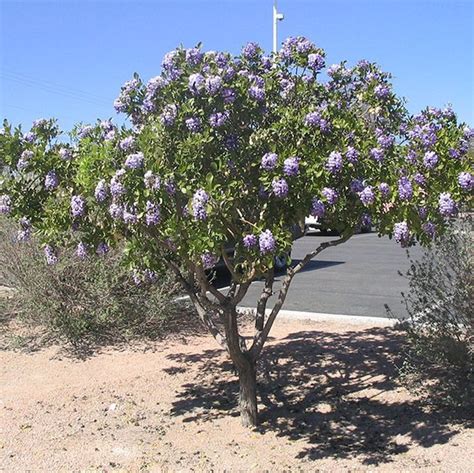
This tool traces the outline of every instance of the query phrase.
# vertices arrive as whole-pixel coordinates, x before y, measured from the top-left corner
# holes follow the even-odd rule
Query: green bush
[[[458,220],[454,227],[423,254],[422,258],[416,261],[411,259],[411,265],[407,275],[409,282],[409,292],[403,295],[409,315],[409,321],[405,323],[409,343],[404,362],[400,370],[403,380],[408,387],[428,396],[435,404],[462,405],[473,403],[474,385],[474,340],[473,241],[473,217],[466,216]]]
[[[53,266],[46,265],[43,252],[35,240],[18,243],[11,223],[1,219],[0,224],[0,285],[14,289],[10,298],[0,297],[0,319],[12,318],[40,328],[51,338],[64,340],[78,347],[92,343],[125,340],[135,337],[154,338],[176,328],[175,315],[184,309],[173,302],[177,294],[177,284],[169,274],[161,274],[156,283],[136,285],[133,281],[130,272],[121,265],[120,254],[117,250],[103,257],[90,257],[82,261],[73,254],[63,254],[58,264]]]

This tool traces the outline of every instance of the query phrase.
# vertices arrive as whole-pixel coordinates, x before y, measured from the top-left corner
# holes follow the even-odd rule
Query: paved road
[[[295,277],[283,308],[287,310],[367,316],[386,316],[384,304],[388,304],[395,314],[406,317],[406,312],[401,300],[401,292],[408,289],[408,281],[397,274],[400,269],[403,273],[408,268],[409,262],[404,249],[388,238],[380,238],[374,233],[356,235],[345,244],[324,251],[313,260]],[[295,242],[291,256],[295,262],[324,241],[335,237],[323,237],[316,233],[302,238]],[[255,307],[256,301],[263,286],[262,282],[258,281],[253,284],[241,305],[247,307]],[[420,255],[422,250],[417,247],[409,249],[413,256]],[[276,279],[281,281],[282,275]]]

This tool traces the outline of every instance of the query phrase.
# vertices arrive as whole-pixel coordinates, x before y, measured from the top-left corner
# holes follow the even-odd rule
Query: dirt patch
[[[474,438],[469,421],[452,413],[432,410],[396,384],[394,369],[402,341],[401,335],[392,329],[367,325],[347,328],[336,322],[280,321],[275,327],[261,363],[259,384],[261,427],[248,431],[240,426],[235,400],[238,387],[231,365],[212,339],[204,336],[106,351],[82,361],[66,357],[58,348],[50,347],[31,354],[11,351],[0,352],[1,377],[0,400],[0,469],[10,472],[19,471],[211,471],[234,470],[247,471],[314,471],[367,470],[376,467],[381,471],[409,470],[450,471],[473,471],[474,464],[469,454]]]

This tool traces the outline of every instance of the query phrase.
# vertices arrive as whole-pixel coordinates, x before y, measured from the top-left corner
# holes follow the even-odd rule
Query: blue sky
[[[272,0],[79,0],[22,1],[0,0],[0,116],[28,128],[34,119],[42,117],[57,117],[63,130],[80,121],[93,122],[97,118],[113,117],[118,121],[112,105],[122,83],[136,71],[146,80],[159,73],[163,54],[181,43],[188,47],[202,41],[206,50],[228,50],[236,54],[246,41],[257,41],[267,50],[271,50],[272,30]],[[474,125],[474,32],[474,1],[435,0],[279,0],[279,8],[285,15],[285,20],[279,24],[279,40],[296,35],[305,35],[326,50],[329,64],[347,59],[350,65],[363,58],[377,62],[394,76],[395,91],[407,98],[410,111],[415,112],[428,105],[441,107],[450,103],[464,122]]]

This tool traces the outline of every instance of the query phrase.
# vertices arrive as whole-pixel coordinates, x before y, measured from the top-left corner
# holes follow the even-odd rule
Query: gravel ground
[[[229,363],[212,338],[196,336],[121,349],[107,349],[84,360],[73,359],[56,346],[34,352],[0,351],[0,470],[7,472],[112,471],[374,471],[474,471],[472,452],[474,436],[468,422],[451,413],[432,410],[396,383],[394,369],[403,340],[399,333],[390,328],[364,324],[349,327],[337,322],[280,321],[275,326],[260,367],[260,427],[250,430],[241,428],[235,403],[238,384]]]

